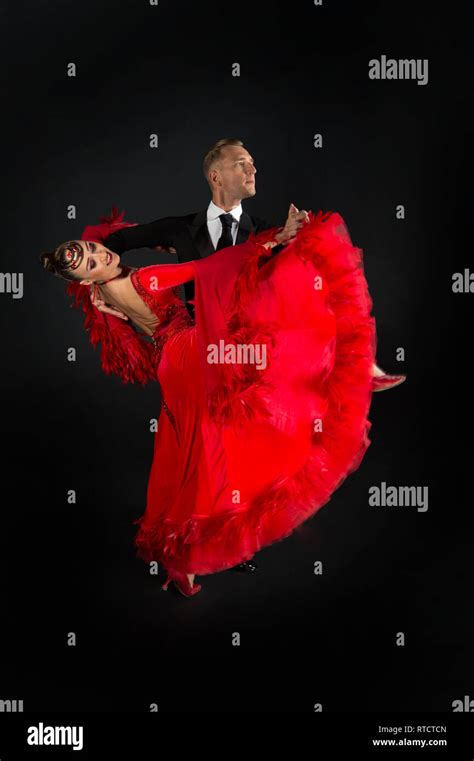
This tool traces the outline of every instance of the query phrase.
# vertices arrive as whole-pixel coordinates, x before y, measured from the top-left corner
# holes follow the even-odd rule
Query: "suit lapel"
[[[196,214],[188,228],[190,232],[196,251],[196,258],[204,258],[214,253],[214,248],[209,233],[207,225],[207,209]]]
[[[239,225],[236,240],[236,245],[246,242],[251,232],[254,232],[254,226],[251,217],[247,213],[243,212],[242,213],[239,221]]]

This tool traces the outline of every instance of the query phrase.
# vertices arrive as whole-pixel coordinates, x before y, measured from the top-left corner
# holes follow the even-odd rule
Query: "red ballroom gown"
[[[156,559],[165,569],[200,575],[222,571],[252,558],[261,548],[286,537],[324,505],[346,477],[358,467],[369,444],[372,367],[375,360],[376,336],[371,300],[364,275],[362,250],[353,246],[343,220],[338,213],[318,211],[298,233],[294,241],[275,254],[262,246],[276,230],[253,235],[245,242],[191,262],[146,266],[131,273],[133,287],[159,319],[151,342],[128,323],[91,309],[88,297],[81,299],[93,343],[102,342],[102,366],[106,372],[116,372],[126,381],[157,379],[161,385],[162,398],[144,514],[137,520],[136,552],[146,563]],[[195,280],[195,319],[191,318],[178,293],[180,283]]]

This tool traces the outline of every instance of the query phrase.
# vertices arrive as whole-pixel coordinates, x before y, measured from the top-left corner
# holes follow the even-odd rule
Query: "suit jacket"
[[[207,228],[207,208],[206,210],[184,216],[169,217],[157,220],[147,224],[124,228],[113,233],[104,240],[104,245],[120,255],[130,249],[161,246],[166,248],[174,247],[177,253],[178,261],[183,262],[190,261],[209,256],[215,251]],[[243,211],[239,223],[236,244],[244,243],[248,238],[251,232],[257,233],[278,225],[250,215]],[[194,309],[189,300],[194,299],[194,282],[186,282],[184,287],[188,311],[193,317]]]

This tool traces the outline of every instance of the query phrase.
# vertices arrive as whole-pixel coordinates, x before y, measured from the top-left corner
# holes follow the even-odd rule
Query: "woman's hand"
[[[287,221],[284,227],[275,237],[275,238],[279,244],[285,244],[290,242],[295,237],[297,232],[305,223],[309,222],[309,218],[308,213],[304,210],[299,211],[291,202],[289,209]]]
[[[99,291],[92,285],[90,288],[90,296],[92,304],[102,313],[111,314],[122,319],[127,320],[129,319],[128,316],[116,308],[108,305],[105,302],[99,295]]]

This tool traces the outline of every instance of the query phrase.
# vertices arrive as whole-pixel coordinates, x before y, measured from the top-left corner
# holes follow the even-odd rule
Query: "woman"
[[[276,228],[250,237],[247,242],[196,261],[131,269],[120,264],[120,258],[101,244],[110,232],[129,224],[114,216],[95,228],[87,227],[82,240],[68,242],[40,257],[44,268],[69,282],[68,291],[86,314],[85,324],[93,344],[101,343],[102,368],[119,375],[125,382],[159,380],[162,392],[162,409],[155,441],[146,505],[135,540],[138,554],[144,561],[158,560],[168,571],[164,590],[172,579],[183,594],[194,595],[202,588],[193,577],[225,570],[251,558],[262,547],[284,538],[323,506],[349,473],[358,467],[369,443],[369,412],[376,341],[372,304],[363,270],[362,251],[352,245],[345,224],[338,213],[318,211],[279,254],[272,256]],[[195,279],[195,322],[177,294],[180,284]],[[129,321],[101,312],[90,302],[89,285],[94,287],[96,297],[128,317]]]

